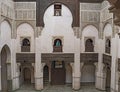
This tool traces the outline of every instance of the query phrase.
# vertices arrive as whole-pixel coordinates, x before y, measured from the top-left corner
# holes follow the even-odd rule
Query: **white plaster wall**
[[[61,36],[63,39],[63,43],[62,41],[63,47],[63,52],[70,53],[70,52],[74,52],[74,33],[72,27],[71,28],[72,22],[73,20],[72,15],[70,11],[66,6],[62,5],[62,16],[54,16],[54,5],[51,5],[46,11],[44,15],[44,20],[45,26],[42,32],[41,39],[42,39],[41,42],[41,46],[42,50],[41,48],[42,51],[40,52],[45,53],[52,53],[53,51],[53,47],[52,40],[54,36]]]
[[[105,54],[105,48],[106,38],[110,38],[111,41],[112,37],[112,28],[111,24],[106,24],[105,28],[104,26],[103,35],[104,33],[103,39],[104,43],[103,44],[104,48],[103,49]]]
[[[17,29],[17,40],[16,38],[17,42],[17,52],[21,52],[21,43],[20,39],[21,37],[25,38],[26,37],[30,37],[31,44],[30,47],[31,45],[30,50],[32,52],[36,51],[34,49],[35,45],[34,38],[34,30],[31,25],[27,24],[29,23],[24,23],[20,25],[19,26]]]
[[[92,25],[89,25],[87,26],[82,30],[82,34],[81,45],[81,52],[85,52],[85,38],[94,38],[93,42],[94,44],[94,52],[98,52],[98,42],[99,44],[98,39],[98,30],[96,29],[97,28]]]

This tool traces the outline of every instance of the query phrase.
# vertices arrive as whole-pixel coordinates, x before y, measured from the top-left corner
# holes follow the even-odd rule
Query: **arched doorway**
[[[111,69],[108,67],[107,66],[106,73],[106,91],[109,92],[110,92],[111,80]]]
[[[95,85],[95,67],[93,63],[88,64],[90,63],[86,64],[85,64],[82,69],[82,71],[81,75],[82,73],[81,78],[81,84],[84,85]]]
[[[24,83],[26,84],[30,84],[31,82],[31,70],[28,68],[24,68],[23,72],[24,74]]]
[[[9,47],[6,45],[2,48],[1,55],[1,88],[2,92],[7,92],[12,90],[12,84],[11,71],[11,61],[10,63],[11,59],[11,55]]]
[[[43,79],[44,85],[48,85],[49,83],[49,68],[46,64],[44,67],[44,68],[43,72],[44,70],[43,75]]]
[[[66,84],[72,84],[72,68],[68,62],[66,65]]]

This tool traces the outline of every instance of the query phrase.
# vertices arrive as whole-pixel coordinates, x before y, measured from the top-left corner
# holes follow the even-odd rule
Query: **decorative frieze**
[[[16,62],[19,63],[34,63],[35,61],[35,53],[16,53]]]
[[[14,16],[15,12],[14,14],[14,8],[12,8],[9,6],[3,3],[1,3],[1,15],[11,19],[14,19],[15,14]]]
[[[63,53],[65,54],[61,53],[62,54],[57,53],[53,54],[55,53],[43,53],[41,54],[42,62],[56,61],[61,61],[70,62],[74,62],[74,54],[72,53]]]
[[[16,17],[15,15],[16,19],[17,20],[36,20],[36,10],[16,10],[15,14],[16,12]]]
[[[101,8],[101,4],[99,3],[80,3],[81,10],[100,10]]]
[[[89,63],[93,63],[98,62],[98,53],[81,53],[80,56],[80,62]]]
[[[100,22],[100,12],[98,11],[89,11],[85,10],[87,11],[81,11],[81,22],[96,22],[94,23],[98,22],[96,23]]]
[[[104,22],[112,18],[113,18],[113,13],[110,13],[108,9],[108,7],[101,10],[101,16],[100,14],[101,18],[100,17],[102,23],[103,22]]]
[[[20,3],[15,3],[15,11],[16,15],[15,13],[16,20],[36,20],[36,3],[34,2],[30,3],[32,2],[28,2],[24,3],[26,2],[22,3],[24,2],[18,2]]]

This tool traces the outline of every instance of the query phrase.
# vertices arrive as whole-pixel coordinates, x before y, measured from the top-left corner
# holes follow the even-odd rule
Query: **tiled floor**
[[[22,86],[19,90],[13,91],[16,92],[104,92],[106,91],[101,91],[94,88],[96,87],[92,86],[82,86],[80,90],[78,91],[72,90],[71,86],[70,85],[58,86],[49,86],[45,87],[45,89],[41,91],[36,91],[33,86],[29,85],[26,85]]]

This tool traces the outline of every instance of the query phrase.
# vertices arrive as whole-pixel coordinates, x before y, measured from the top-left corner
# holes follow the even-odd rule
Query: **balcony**
[[[110,50],[111,48],[110,47],[106,47],[105,49],[105,53],[106,53],[110,54]]]
[[[62,46],[53,46],[53,52],[62,52]]]
[[[21,46],[21,52],[30,52],[30,46]]]

